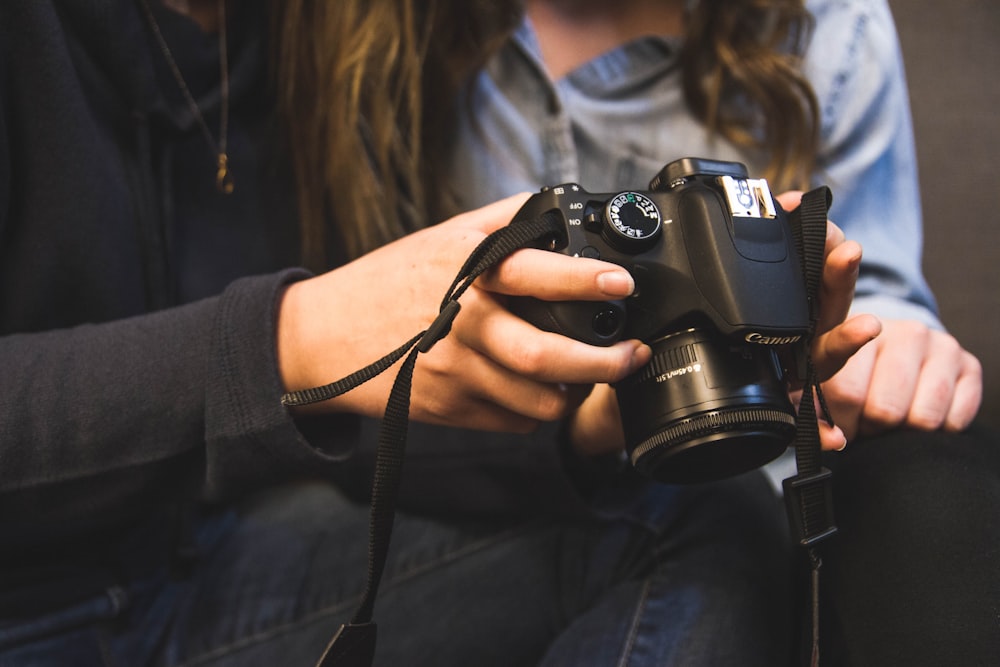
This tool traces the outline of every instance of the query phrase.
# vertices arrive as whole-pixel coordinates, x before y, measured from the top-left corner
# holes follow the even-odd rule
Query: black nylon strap
[[[352,624],[369,623],[372,619],[375,599],[388,552],[394,518],[396,496],[401,475],[408,429],[410,396],[414,366],[420,350],[414,348],[406,358],[397,375],[390,393],[379,437],[372,490],[368,579],[362,601],[351,620]]]
[[[790,215],[797,246],[802,264],[807,294],[810,304],[810,314],[813,325],[818,318],[818,295],[822,277],[826,231],[826,217],[832,202],[832,195],[828,187],[820,187],[803,195],[800,206]]]
[[[822,466],[820,442],[815,402],[819,402],[825,419],[832,424],[808,349],[815,334],[819,315],[819,290],[822,278],[828,212],[832,197],[828,188],[821,187],[804,195],[800,205],[790,218],[802,266],[809,305],[810,320],[809,333],[803,345],[805,352],[802,371],[804,383],[798,411],[794,444],[797,474],[783,482],[784,495],[793,539],[804,548],[810,571],[808,616],[803,627],[802,664],[814,667],[819,664],[819,574],[822,564],[816,545],[836,533],[832,509],[831,472]]]
[[[791,217],[792,227],[799,253],[809,306],[809,332],[803,347],[806,351],[803,361],[803,392],[799,407],[795,445],[796,461],[798,476],[814,476],[822,473],[822,465],[814,398],[819,400],[826,420],[833,423],[823,398],[808,348],[814,336],[819,316],[819,291],[822,280],[827,221],[827,214],[832,198],[829,188],[821,187],[803,195],[800,206]],[[810,529],[795,534],[800,543],[816,541],[818,534],[815,529]],[[808,515],[810,525],[817,523],[812,503],[806,503],[804,514]]]
[[[326,400],[344,393],[375,377],[389,368],[406,355],[392,387],[379,435],[372,489],[370,524],[368,576],[362,599],[349,624],[342,625],[320,658],[317,667],[369,667],[373,659],[377,625],[372,621],[376,596],[388,554],[407,437],[412,378],[417,356],[430,350],[437,341],[446,336],[460,309],[459,299],[479,276],[518,249],[565,237],[565,227],[560,214],[553,210],[535,219],[513,223],[495,231],[482,241],[468,258],[443,299],[438,316],[428,328],[388,355],[350,376],[324,386],[284,394],[281,400],[285,406],[299,406]]]
[[[333,398],[351,390],[384,372],[407,353],[424,335],[426,331],[412,338],[402,346],[374,363],[338,381],[322,386],[287,393],[281,396],[282,404],[290,407],[295,406],[301,406]]]

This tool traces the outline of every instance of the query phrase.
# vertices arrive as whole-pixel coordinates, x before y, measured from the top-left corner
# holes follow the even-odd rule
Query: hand
[[[982,369],[979,361],[950,335],[914,321],[890,320],[884,322],[881,335],[851,358],[842,369],[822,386],[834,419],[844,431],[848,439],[877,433],[902,426],[925,430],[961,431],[970,424],[979,408],[982,395]]]
[[[410,417],[420,421],[489,430],[527,432],[540,422],[562,418],[577,406],[585,393],[574,386],[617,381],[649,360],[649,348],[636,341],[624,341],[607,348],[593,347],[555,334],[540,331],[503,307],[506,295],[530,296],[551,300],[600,300],[624,298],[635,288],[629,273],[617,265],[527,248],[515,253],[481,278],[459,299],[462,307],[449,335],[419,357],[414,374]],[[280,305],[277,340],[279,367],[287,391],[325,384],[343,377],[384,356],[427,327],[436,316],[442,298],[468,255],[490,232],[508,224],[528,195],[519,195],[404,237],[326,274],[289,286]],[[343,411],[378,417],[383,413],[395,374],[393,369],[343,395],[303,410]]]
[[[848,240],[838,226],[828,220],[823,274],[818,297],[820,311],[811,353],[819,381],[827,380],[839,371],[851,357],[880,334],[882,326],[880,321],[872,315],[861,315],[847,319],[862,258],[862,248],[857,242]],[[827,450],[841,450],[846,445],[847,436],[835,416],[833,425],[822,419],[818,420],[821,446]],[[778,199],[785,210],[792,210],[799,205],[802,193],[797,191],[780,194]],[[798,404],[800,392],[793,393],[793,403]]]
[[[842,230],[831,222],[828,224],[823,275],[819,293],[820,311],[817,327],[817,335],[812,347],[813,360],[821,380],[828,378],[838,371],[851,356],[878,335],[881,325],[877,318],[869,315],[858,316],[845,321],[852,301],[862,253],[859,243],[846,240]],[[574,414],[568,426],[571,441],[580,453],[589,455],[609,453],[624,446],[624,439],[614,391],[609,386],[598,385]],[[821,420],[819,429],[822,446],[827,449],[841,449],[847,441],[842,430]],[[802,195],[801,191],[781,194],[778,199],[785,211],[797,208]],[[799,391],[792,396],[793,403],[797,404]]]

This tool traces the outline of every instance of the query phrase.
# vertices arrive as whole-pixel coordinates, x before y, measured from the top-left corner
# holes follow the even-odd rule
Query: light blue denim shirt
[[[677,39],[653,37],[639,39],[596,58],[553,83],[545,73],[531,24],[526,19],[510,41],[473,81],[461,105],[449,180],[464,208],[476,207],[521,191],[536,191],[542,186],[574,181],[593,193],[645,187],[664,164],[678,157],[703,157],[744,162],[752,174],[763,174],[765,158],[710,136],[686,107],[681,90]],[[908,95],[895,26],[885,0],[808,0],[817,24],[803,64],[821,108],[821,150],[814,184],[829,184],[835,195],[830,217],[864,248],[864,257],[853,312],[871,312],[888,319],[916,319],[940,329],[935,303],[921,271],[922,220]]]

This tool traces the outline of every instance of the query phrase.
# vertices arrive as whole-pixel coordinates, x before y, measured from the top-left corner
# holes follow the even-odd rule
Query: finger
[[[786,212],[790,212],[799,207],[805,192],[798,190],[792,190],[777,195],[776,199],[781,206]],[[825,253],[828,253],[836,245],[843,242],[845,238],[843,231],[837,225],[830,221],[828,221],[827,235]]]
[[[850,358],[879,335],[882,328],[881,322],[874,315],[862,314],[854,317],[817,338],[813,348],[813,359],[818,377],[822,381],[832,377],[845,366]]]
[[[847,437],[842,428],[838,425],[832,425],[821,419],[818,422],[818,429],[821,447],[824,451],[841,451],[846,447],[847,441]]]
[[[777,201],[785,211],[791,211],[795,209],[800,205],[804,191],[794,190],[781,193],[776,196]]]
[[[953,404],[958,376],[961,370],[963,349],[951,335],[940,332],[931,332],[927,355],[920,370],[913,398],[906,419],[907,425],[926,430],[935,430],[943,426]]]
[[[542,331],[503,308],[487,293],[477,290],[455,320],[455,334],[464,345],[479,352],[512,372],[538,381],[571,384],[611,383],[619,381],[649,361],[651,353],[649,347],[636,340],[621,341],[609,347],[592,346],[559,334]]]
[[[846,235],[840,227],[828,219],[827,224],[824,254],[825,257],[829,255],[832,250],[846,241]]]
[[[466,396],[462,404],[453,404],[451,412],[439,414],[432,412],[419,420],[427,423],[445,425],[451,427],[497,432],[524,434],[530,433],[537,429],[541,422],[514,411],[505,409],[492,401]]]
[[[852,439],[859,433],[862,410],[867,398],[871,376],[877,357],[877,348],[875,343],[861,348],[839,372],[822,385],[823,392],[835,423],[842,429],[848,439]]]
[[[619,452],[624,448],[625,441],[621,418],[614,389],[604,383],[595,386],[593,391],[588,398],[573,415],[568,425],[568,434],[570,442],[579,454],[588,456]]]
[[[525,434],[536,431],[541,421],[504,408],[492,401],[479,398],[466,394],[461,403],[453,403],[447,413],[439,413],[432,411],[421,417],[420,421],[457,428],[466,428],[486,431]]]
[[[915,322],[894,322],[893,344],[880,346],[877,361],[873,371],[867,399],[864,406],[862,419],[865,424],[876,431],[898,426],[904,422],[910,411],[922,366],[928,354],[929,336],[930,330],[923,325]]]
[[[844,320],[850,310],[862,257],[861,246],[854,241],[846,241],[832,248],[827,256],[824,266],[819,298],[820,302],[820,311],[817,329],[820,333],[828,331]]]
[[[634,280],[627,270],[615,264],[594,259],[568,256],[543,250],[526,249],[514,253],[496,267],[479,278],[477,285],[483,289],[507,295],[530,296],[549,301],[619,299],[629,296],[634,290]]]
[[[983,384],[982,367],[978,359],[969,352],[963,352],[962,359],[962,370],[956,383],[954,395],[950,409],[945,421],[945,428],[952,431],[962,431],[970,425],[978,412],[981,405]]]
[[[415,375],[413,395],[421,397],[416,407],[421,421],[493,430],[506,419],[515,421],[501,430],[523,431],[542,421],[552,421],[564,417],[581,403],[586,393],[580,386],[540,382],[515,373],[488,358],[451,341],[442,342],[421,358],[420,373]],[[454,368],[461,368],[461,378],[456,377]]]
[[[818,432],[821,448],[826,451],[841,451],[846,447],[847,441],[847,436],[841,426],[837,423],[831,423],[825,419],[819,395],[814,395],[814,406],[817,417]],[[802,395],[801,389],[790,393],[790,397],[794,405],[799,406],[801,401]]]

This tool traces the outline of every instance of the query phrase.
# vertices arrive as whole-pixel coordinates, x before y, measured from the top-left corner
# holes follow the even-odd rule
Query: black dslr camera
[[[554,211],[560,213],[566,227],[565,243],[558,241],[548,248],[566,255],[599,258],[625,267],[635,279],[636,293],[622,301],[590,302],[546,302],[534,299],[517,299],[512,309],[536,326],[596,345],[609,345],[624,338],[639,338],[650,345],[654,356],[649,364],[616,385],[628,456],[637,470],[657,480],[682,483],[708,481],[735,475],[763,465],[783,452],[795,436],[795,411],[787,396],[785,359],[800,358],[809,327],[809,309],[801,265],[788,217],[772,197],[765,180],[749,178],[745,165],[686,157],[666,165],[645,190],[594,195],[573,183],[547,187],[530,198],[514,218],[514,223]]]

